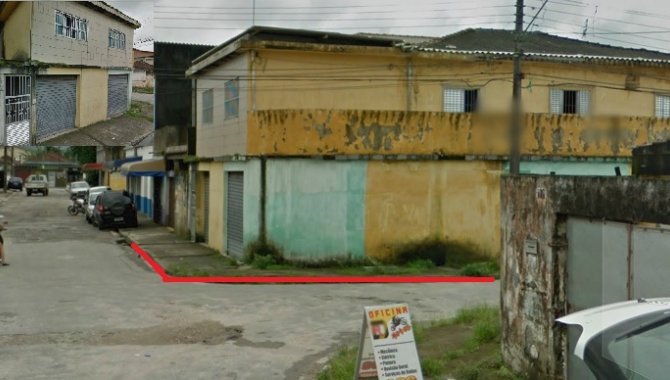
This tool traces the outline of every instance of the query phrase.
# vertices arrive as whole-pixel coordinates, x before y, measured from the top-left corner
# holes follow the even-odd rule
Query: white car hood
[[[607,329],[620,323],[643,315],[661,311],[666,311],[670,314],[670,298],[655,298],[620,302],[592,308],[573,313],[557,319],[558,322],[568,325],[578,325],[582,327],[582,332],[575,347],[574,354],[583,360],[585,348],[588,342],[595,336]]]

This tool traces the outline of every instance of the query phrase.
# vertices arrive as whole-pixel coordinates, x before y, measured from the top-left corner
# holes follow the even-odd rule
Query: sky
[[[134,31],[134,48],[144,50],[153,51],[154,25],[154,2],[151,0],[122,0],[118,1],[107,1],[108,4],[120,10],[127,15],[133,18],[141,23],[142,27]]]
[[[136,41],[149,38],[161,41],[208,44],[220,44],[233,37],[252,25],[258,25],[321,30],[346,33],[366,32],[434,36],[441,36],[467,28],[497,28],[514,29],[515,0],[410,0],[223,0],[165,0],[147,1],[127,0],[109,2],[141,21],[144,25],[136,34]],[[542,11],[537,13],[544,0],[525,0],[525,27],[554,34],[613,45],[670,52],[670,27],[663,22],[670,17],[670,1],[655,0],[549,0]],[[147,42],[137,48],[150,48],[151,44]],[[530,20],[537,14],[535,21],[530,26]]]

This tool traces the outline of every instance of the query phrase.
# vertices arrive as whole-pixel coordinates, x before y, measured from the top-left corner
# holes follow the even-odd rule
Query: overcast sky
[[[220,44],[254,24],[292,28],[314,29],[348,33],[366,32],[436,36],[441,36],[469,27],[513,29],[514,25],[514,0],[407,0],[255,0],[255,12],[253,12],[254,0],[156,0],[150,10],[151,2],[134,1],[110,1],[110,3],[142,21],[144,27],[137,32],[135,41],[152,36],[158,41],[210,44]],[[670,52],[670,27],[663,22],[670,18],[670,2],[663,0],[550,0],[532,25],[531,29],[608,44]],[[526,0],[525,21],[527,25],[542,4],[544,0]]]
[[[153,10],[154,1],[150,0],[121,0],[119,1],[113,0],[111,1],[107,1],[110,5],[122,11],[129,16],[137,20],[142,24],[141,28],[135,31],[134,36],[134,47],[143,50],[153,50],[154,28],[154,8]]]

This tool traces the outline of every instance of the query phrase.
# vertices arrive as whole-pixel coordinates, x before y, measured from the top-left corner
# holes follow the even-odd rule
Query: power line
[[[291,16],[296,15],[345,15],[368,14],[396,14],[400,13],[404,14],[411,13],[419,13],[452,12],[477,10],[497,8],[511,8],[514,6],[506,5],[502,5],[500,6],[489,6],[465,8],[449,9],[442,8],[436,9],[404,10],[406,9],[392,10],[356,11],[357,12],[291,12],[279,13],[275,11],[261,12],[256,12],[256,15],[287,15]],[[207,11],[202,12],[196,11],[155,11],[154,14],[169,14],[190,15],[188,14],[201,15],[221,14],[230,15],[247,15],[251,17],[253,12],[249,11],[243,12],[231,12],[227,11],[223,12]],[[162,19],[164,18],[155,16],[154,19]]]

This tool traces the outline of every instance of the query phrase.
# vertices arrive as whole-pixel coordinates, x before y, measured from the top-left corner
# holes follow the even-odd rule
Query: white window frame
[[[122,32],[115,29],[110,28],[108,34],[108,47],[111,48],[126,49],[126,44],[125,33]]]
[[[235,119],[239,117],[239,89],[240,91],[239,82],[239,77],[226,81],[224,85],[224,120],[228,120]],[[235,93],[231,93],[230,88],[235,89]],[[231,110],[235,110],[232,113]]]
[[[443,100],[442,111],[445,112],[458,113],[475,112],[479,109],[481,92],[479,88],[467,88],[448,86],[443,86]],[[465,111],[466,101],[466,91],[475,91],[477,94],[476,100],[473,111]]]
[[[55,13],[55,35],[83,41],[87,41],[88,32],[88,24],[87,20],[67,13],[56,10]],[[70,20],[70,25],[68,26],[67,20]]]
[[[213,122],[214,100],[214,96],[213,89],[210,89],[203,91],[202,98],[202,124],[212,124]]]
[[[591,114],[592,104],[591,88],[571,88],[551,87],[549,93],[549,109],[551,114],[568,114],[581,116],[585,116]],[[574,91],[577,93],[576,104],[576,108],[574,113],[565,113],[564,94],[565,91]]]
[[[655,99],[655,118],[670,118],[670,94],[656,94]]]

